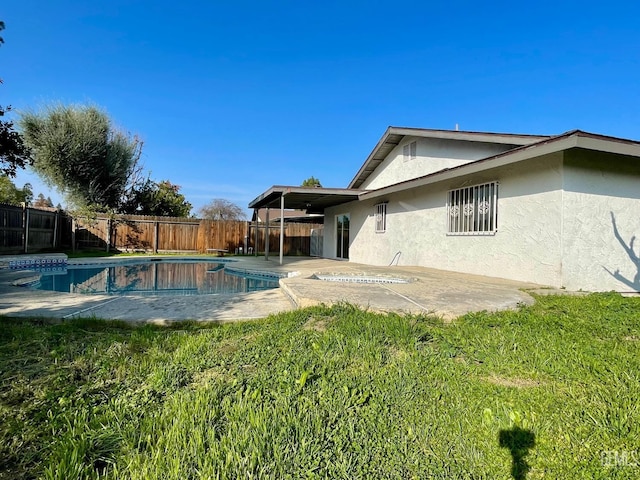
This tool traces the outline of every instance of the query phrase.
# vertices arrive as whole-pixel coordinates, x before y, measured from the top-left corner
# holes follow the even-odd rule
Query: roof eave
[[[412,136],[426,138],[445,139],[486,143],[492,143],[512,145],[529,145],[551,137],[547,136],[533,135],[496,133],[450,130],[421,129],[417,128],[399,127],[389,126],[385,132],[356,174],[348,185],[349,188],[357,188],[361,186],[368,177],[385,158],[380,159],[376,158],[381,149],[386,146],[390,136],[401,136],[400,141],[392,143],[394,146],[398,145],[405,136]]]

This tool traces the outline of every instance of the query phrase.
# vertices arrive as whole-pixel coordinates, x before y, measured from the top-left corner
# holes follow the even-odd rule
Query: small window
[[[386,230],[386,211],[387,203],[381,203],[376,205],[375,206],[375,233],[384,233]]]
[[[449,191],[447,205],[448,228],[447,233],[454,235],[491,235],[497,231],[497,212],[498,182],[491,182],[482,184]]]
[[[405,162],[407,161],[416,159],[417,153],[417,141],[416,143],[415,141],[410,143],[403,146],[403,159]]]

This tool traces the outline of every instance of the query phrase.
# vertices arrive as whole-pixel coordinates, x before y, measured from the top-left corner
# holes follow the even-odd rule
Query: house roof
[[[398,127],[389,126],[347,188],[359,188],[369,176],[382,162],[393,149],[407,136],[475,142],[501,144],[519,146],[529,145],[550,138],[549,136],[516,134],[444,130]]]
[[[452,179],[463,176],[545,155],[572,149],[580,149],[597,151],[640,158],[640,142],[621,138],[596,134],[578,130],[574,130],[555,136],[516,135],[401,128],[389,127],[387,131],[347,189],[307,187],[274,186],[256,198],[249,204],[249,208],[280,208],[282,195],[285,200],[285,208],[304,210],[308,213],[323,213],[325,208],[361,199],[379,198],[397,192]],[[499,154],[373,190],[364,190],[350,186],[356,184],[362,184],[358,180],[370,160],[386,151],[386,156],[393,147],[398,135],[405,136],[409,132],[426,132],[424,136],[486,142],[490,139],[496,143],[502,143],[519,146]],[[382,147],[389,140],[389,146]]]
[[[284,207],[288,209],[297,209],[304,210],[308,213],[323,213],[325,208],[337,205],[358,199],[359,194],[364,190],[314,187],[274,186],[253,200],[249,204],[249,208],[281,208],[281,197],[284,197]]]
[[[549,154],[571,149],[580,149],[591,150],[636,157],[640,157],[640,142],[621,138],[595,134],[579,130],[573,130],[557,136],[549,137],[535,143],[521,146],[499,154],[472,162],[380,188],[375,190],[364,191],[359,198],[376,198],[400,191],[418,187],[498,167]]]

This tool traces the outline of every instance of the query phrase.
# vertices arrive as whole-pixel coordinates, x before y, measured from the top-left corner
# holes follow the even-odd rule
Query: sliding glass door
[[[349,227],[350,219],[349,214],[336,215],[336,257],[338,258],[349,259]]]

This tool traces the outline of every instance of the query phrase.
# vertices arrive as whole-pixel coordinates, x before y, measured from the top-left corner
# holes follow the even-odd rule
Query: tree
[[[322,187],[322,186],[319,180],[313,176],[311,176],[302,182],[301,186],[304,187]]]
[[[120,210],[121,213],[158,216],[189,217],[192,207],[183,194],[179,193],[180,187],[167,180],[156,182],[147,177],[147,179],[132,187],[128,193],[127,197]]]
[[[218,198],[213,200],[199,210],[200,218],[212,220],[246,220],[246,215],[241,207],[227,200]]]
[[[17,168],[23,168],[30,163],[29,149],[25,145],[21,136],[14,128],[13,122],[10,121],[0,120],[0,172],[8,176],[15,177]],[[11,106],[5,107],[0,106],[0,117],[2,117],[11,110]]]
[[[136,172],[143,144],[136,136],[132,137],[114,128],[110,119],[104,112],[93,106],[71,105],[73,106],[52,105],[39,112],[28,112],[21,115],[19,125],[22,130],[25,143],[32,153],[34,170],[50,185],[55,187],[66,195],[71,203],[78,207],[87,207],[99,210],[118,210],[123,199],[128,183]]]
[[[16,186],[7,175],[0,175],[0,203],[12,205],[20,205],[22,204],[29,205],[33,198],[33,194],[31,184],[28,183],[24,185],[22,189],[17,188]]]
[[[18,132],[14,130],[13,122],[4,120],[0,120],[0,173],[14,178],[17,168],[23,168],[30,163],[29,149],[25,146],[22,138]],[[4,107],[0,105],[0,117],[11,111],[11,106]],[[4,22],[0,20],[0,32],[5,28]],[[4,43],[3,37],[0,37],[0,46]],[[0,84],[3,84],[2,79],[0,79]]]
[[[53,203],[50,197],[45,198],[43,194],[41,192],[37,197],[35,201],[33,203],[33,207],[39,208],[46,207],[51,208],[53,207]]]

